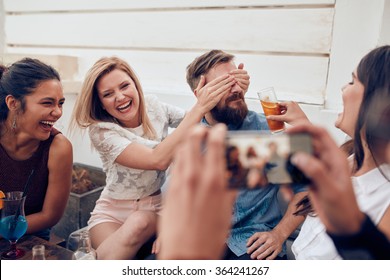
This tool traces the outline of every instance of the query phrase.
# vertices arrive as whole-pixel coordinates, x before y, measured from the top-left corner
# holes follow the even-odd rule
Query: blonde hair
[[[96,62],[88,72],[84,81],[81,92],[77,99],[73,112],[69,129],[72,132],[78,127],[83,129],[88,128],[91,124],[103,121],[106,122],[110,122],[118,124],[118,121],[105,110],[102,108],[98,94],[96,85],[101,78],[112,71],[116,69],[123,71],[133,80],[137,89],[139,96],[139,110],[140,122],[143,126],[144,132],[147,138],[151,139],[155,139],[156,133],[148,116],[147,113],[143,91],[139,80],[134,71],[127,62],[117,57],[103,57]]]

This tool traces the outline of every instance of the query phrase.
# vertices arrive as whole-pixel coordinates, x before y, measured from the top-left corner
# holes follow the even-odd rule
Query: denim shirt
[[[233,209],[232,228],[229,237],[227,241],[227,245],[231,251],[240,256],[246,253],[247,249],[246,242],[254,233],[259,232],[270,231],[279,223],[282,218],[282,213],[279,204],[277,194],[280,186],[270,184],[268,187],[252,190],[245,189],[240,191]],[[270,131],[264,114],[259,114],[250,110],[242,124],[239,126],[228,125],[228,130],[259,130]],[[283,248],[279,254],[282,258],[286,253],[286,248],[284,243]],[[202,123],[208,125],[207,121],[203,118]]]

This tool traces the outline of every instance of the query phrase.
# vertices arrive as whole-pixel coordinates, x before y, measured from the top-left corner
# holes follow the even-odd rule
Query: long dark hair
[[[57,71],[52,67],[36,59],[29,58],[25,58],[12,64],[8,67],[0,64],[0,125],[4,123],[7,118],[9,111],[5,100],[7,95],[11,95],[21,103],[21,109],[23,113],[25,109],[25,96],[30,95],[42,82],[54,79],[60,81],[60,77]]]
[[[390,45],[386,45],[374,49],[364,56],[357,67],[357,77],[364,87],[363,99],[359,111],[354,133],[353,144],[354,161],[355,161],[354,171],[358,171],[362,166],[365,156],[362,137],[363,135],[376,166],[380,167],[376,158],[376,149],[375,147],[378,142],[377,131],[372,129],[373,124],[370,120],[372,114],[377,108],[376,104],[386,105],[389,106],[389,104],[383,104],[390,101]],[[312,214],[313,210],[311,206],[310,201],[306,196],[296,204],[298,210],[293,214],[298,215],[303,215]],[[387,176],[379,169],[382,175],[388,180]],[[379,104],[377,99],[380,99]]]
[[[356,167],[356,171],[360,169],[362,165],[365,156],[362,143],[361,134],[363,131],[367,145],[375,160],[374,150],[376,137],[374,137],[371,129],[366,129],[369,115],[373,110],[369,108],[375,107],[374,102],[379,94],[384,102],[389,99],[385,97],[390,95],[390,46],[386,45],[375,49],[368,53],[360,62],[357,68],[357,74],[358,78],[364,86],[364,93],[362,103],[359,112],[354,134],[354,155]]]

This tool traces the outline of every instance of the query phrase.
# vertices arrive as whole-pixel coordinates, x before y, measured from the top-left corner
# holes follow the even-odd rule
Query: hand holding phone
[[[270,183],[275,184],[289,184],[293,183],[306,184],[310,182],[290,161],[291,156],[294,152],[301,151],[312,154],[313,149],[312,146],[311,137],[307,134],[269,134],[259,131],[236,131],[227,133],[226,142],[226,152],[227,168],[230,188],[244,188],[251,189],[265,186]]]

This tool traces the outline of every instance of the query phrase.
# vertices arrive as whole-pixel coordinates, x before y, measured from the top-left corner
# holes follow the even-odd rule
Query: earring
[[[14,132],[15,131],[17,127],[16,122],[16,116],[15,116],[12,123],[11,128]]]

